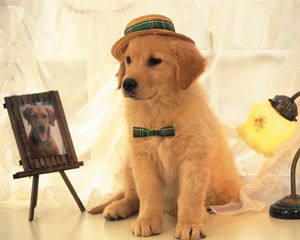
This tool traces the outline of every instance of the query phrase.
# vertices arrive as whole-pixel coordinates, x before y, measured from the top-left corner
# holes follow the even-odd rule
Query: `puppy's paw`
[[[160,233],[161,231],[161,221],[159,220],[153,220],[140,218],[140,219],[135,220],[132,225],[132,230],[131,228],[132,234],[134,234],[135,236],[148,237],[146,236],[156,235]]]
[[[206,237],[206,230],[204,224],[185,224],[177,223],[176,229],[175,232],[175,238],[183,240],[198,240]]]
[[[100,205],[96,207],[95,207],[88,211],[88,213],[93,214],[98,214],[103,213],[104,210],[106,206],[107,205],[104,204]]]
[[[110,221],[116,220],[120,220],[125,218],[132,214],[132,209],[130,205],[126,204],[123,203],[123,204],[116,201],[107,206],[104,210],[103,214],[106,219]]]

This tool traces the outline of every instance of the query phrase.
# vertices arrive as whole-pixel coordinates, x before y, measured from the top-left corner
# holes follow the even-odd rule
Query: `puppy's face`
[[[40,106],[28,106],[22,113],[24,118],[27,120],[30,126],[31,124],[33,137],[37,140],[43,142],[47,141],[49,137],[49,133],[50,125],[54,126],[55,117],[54,112],[50,109],[46,107]]]
[[[140,37],[131,40],[124,53],[122,62],[118,73],[119,81],[119,88],[122,88],[124,96],[134,100],[150,100],[158,97],[170,95],[182,90],[186,90],[191,84],[200,74],[204,69],[205,61],[192,43],[172,37],[160,35],[148,35]]]

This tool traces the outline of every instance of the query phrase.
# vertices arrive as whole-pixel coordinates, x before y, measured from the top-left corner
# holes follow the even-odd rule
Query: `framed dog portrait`
[[[20,110],[27,137],[29,144],[30,149],[33,157],[47,157],[57,155],[61,155],[66,154],[65,148],[62,139],[61,133],[58,126],[55,113],[52,102],[35,102],[37,103],[25,104],[20,104]]]
[[[7,109],[21,159],[19,163],[23,166],[24,171],[18,172],[13,175],[14,179],[33,176],[29,215],[28,220],[33,222],[34,216],[34,210],[37,204],[38,194],[39,175],[54,172],[59,172],[69,189],[81,212],[86,210],[70,181],[64,171],[71,169],[78,168],[83,165],[83,162],[78,162],[77,158],[71,138],[60,98],[58,91],[50,91],[48,92],[6,97],[4,99],[4,108]]]
[[[78,167],[84,163],[78,162],[71,138],[63,109],[58,91],[48,92],[24,95],[5,97],[5,102],[4,107],[8,109],[9,116],[21,159],[20,162],[26,172],[15,173],[14,178],[29,176],[28,174],[39,173],[44,173],[68,169]]]

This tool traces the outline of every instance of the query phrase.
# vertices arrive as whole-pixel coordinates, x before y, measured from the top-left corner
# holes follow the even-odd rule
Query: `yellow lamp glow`
[[[290,121],[280,115],[273,107],[269,101],[265,101],[255,105],[252,109],[246,122],[240,125],[237,129],[239,136],[254,150],[267,156],[271,156],[279,144],[291,137],[294,132],[296,128],[296,121]]]

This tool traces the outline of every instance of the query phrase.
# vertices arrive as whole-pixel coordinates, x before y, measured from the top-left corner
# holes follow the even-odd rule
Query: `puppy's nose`
[[[130,92],[134,91],[137,87],[137,83],[135,79],[129,78],[127,80],[126,78],[123,82],[123,88],[126,92]]]
[[[45,126],[43,125],[39,125],[38,127],[41,132],[44,132],[45,130]]]

